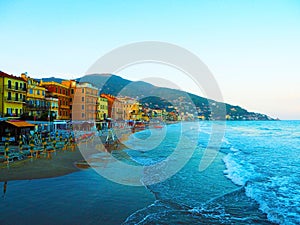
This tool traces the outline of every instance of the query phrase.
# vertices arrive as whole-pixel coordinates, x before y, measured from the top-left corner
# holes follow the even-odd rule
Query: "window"
[[[20,110],[20,115],[22,115],[22,111],[23,112],[21,108]]]
[[[23,83],[20,83],[20,89],[22,89],[23,85]]]
[[[84,118],[85,114],[83,112],[82,114],[82,118]]]
[[[84,102],[84,97],[82,97],[82,102]]]
[[[84,93],[84,89],[82,87],[82,93]]]
[[[33,94],[33,89],[29,89],[29,94]]]
[[[84,110],[84,105],[82,105],[82,110]]]
[[[11,115],[12,113],[12,109],[11,108],[7,108],[7,114]]]
[[[8,95],[7,100],[11,100],[11,92],[8,92]]]
[[[18,115],[18,109],[15,109],[15,113],[17,117]]]
[[[37,95],[40,95],[40,90],[37,90]]]
[[[12,84],[11,86],[11,80],[8,80],[8,88],[11,88]]]
[[[15,82],[15,90],[18,90],[19,86],[18,87],[18,82]]]
[[[23,88],[23,90],[26,90],[26,83],[24,83]]]
[[[71,89],[71,94],[74,94],[74,89]]]
[[[42,94],[44,97],[45,95],[45,91],[43,89]]]
[[[58,93],[58,88],[56,86],[56,93]]]

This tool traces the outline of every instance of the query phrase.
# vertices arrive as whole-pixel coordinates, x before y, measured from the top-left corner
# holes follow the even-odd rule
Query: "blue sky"
[[[99,57],[117,47],[134,42],[151,40],[168,42],[181,46],[196,54],[211,70],[221,88],[225,101],[235,105],[240,105],[250,110],[260,112],[283,119],[300,119],[300,93],[299,89],[300,79],[300,1],[293,0],[271,1],[213,1],[154,1],[91,1],[87,3],[83,1],[8,1],[0,0],[0,26],[1,30],[0,43],[0,70],[16,75],[26,71],[33,77],[45,77],[53,76],[67,78],[74,78],[82,76],[87,70]],[[137,80],[150,75],[149,71],[161,76],[165,73],[166,79],[172,79],[176,84],[177,76],[172,77],[172,72],[159,68],[152,69],[148,67],[122,71],[120,75],[125,78]],[[180,82],[183,89],[198,92],[187,82]]]

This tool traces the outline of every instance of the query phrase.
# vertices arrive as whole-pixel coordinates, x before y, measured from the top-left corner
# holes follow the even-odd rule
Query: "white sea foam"
[[[248,179],[247,176],[247,172],[243,171],[243,169],[242,165],[241,165],[234,160],[233,155],[232,153],[228,154],[223,158],[223,160],[227,169],[224,172],[225,176],[228,178],[232,180],[232,182],[238,185],[245,185]]]
[[[275,177],[271,178],[268,182],[260,183],[252,183],[246,186],[246,196],[250,197],[258,202],[261,210],[267,214],[269,220],[276,223],[283,224],[300,224],[300,194],[299,185],[295,182],[297,182],[297,178],[288,176],[290,177],[284,176],[286,177]]]

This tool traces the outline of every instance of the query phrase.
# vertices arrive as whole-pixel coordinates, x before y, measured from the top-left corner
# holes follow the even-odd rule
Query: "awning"
[[[36,125],[23,121],[6,121],[6,123],[8,123],[14,126],[19,127],[33,127]]]

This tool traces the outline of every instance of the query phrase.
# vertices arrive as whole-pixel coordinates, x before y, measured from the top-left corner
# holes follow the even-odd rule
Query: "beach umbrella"
[[[43,151],[45,154],[46,150],[47,142],[46,143],[46,139],[43,135],[42,140]]]
[[[68,141],[67,136],[65,136],[64,141],[64,145],[63,150],[67,150]]]
[[[69,141],[72,151],[74,151],[75,147],[75,142],[74,144],[72,133],[71,134],[70,132]]]
[[[5,144],[4,155],[7,161],[6,161],[8,165],[9,163],[9,146],[10,134],[9,132],[5,140]]]
[[[22,154],[23,152],[22,153],[23,146],[22,135],[19,135],[19,150]]]
[[[55,139],[58,140],[59,135],[57,130],[55,133]]]
[[[53,146],[55,150],[56,148],[56,137],[54,137],[53,142]]]
[[[29,138],[30,154],[30,158],[32,159],[33,158],[34,146],[34,139],[32,135],[30,135]]]

